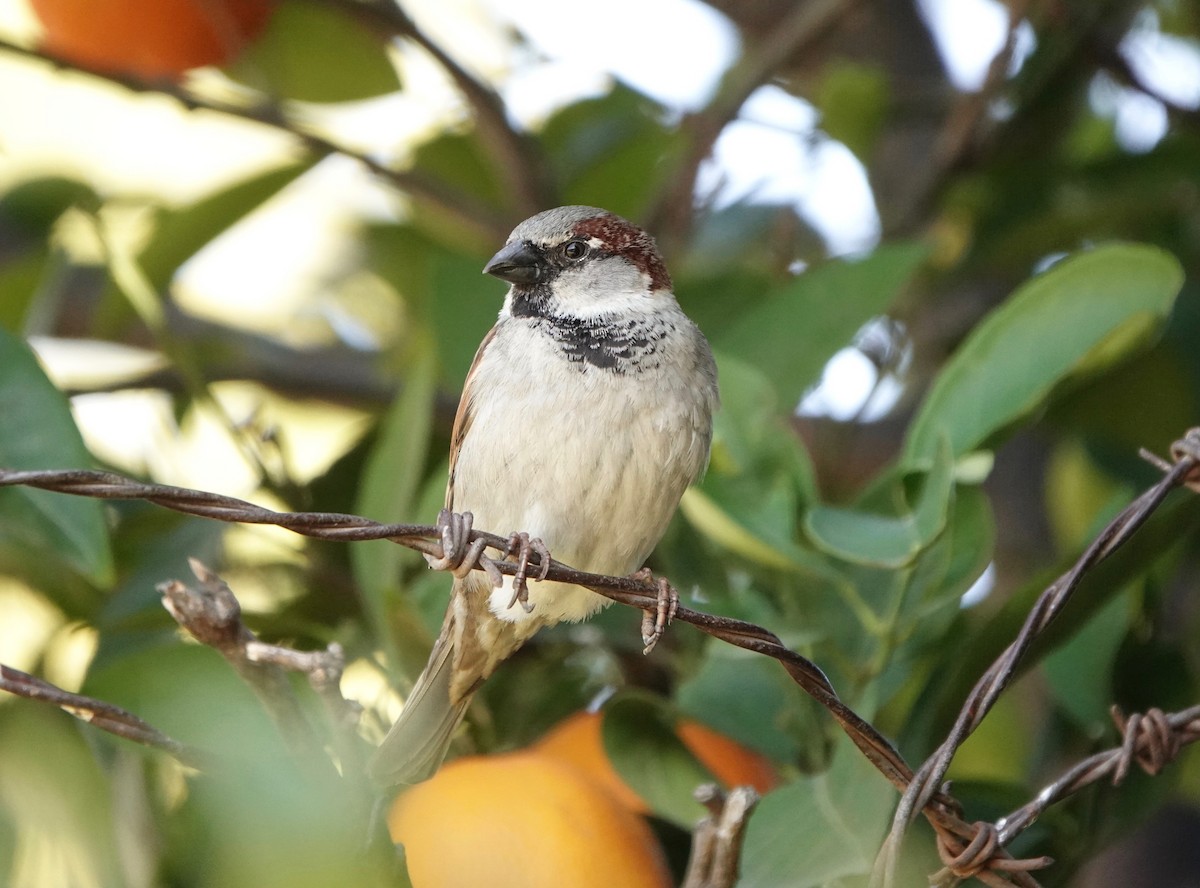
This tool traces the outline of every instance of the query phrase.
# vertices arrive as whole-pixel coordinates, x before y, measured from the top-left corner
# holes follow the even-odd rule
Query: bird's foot
[[[657,600],[655,608],[648,608],[643,611],[641,630],[644,647],[643,654],[650,654],[674,618],[679,606],[679,594],[664,577],[655,578],[649,568],[643,568],[633,574],[631,578],[644,582],[650,580],[655,581],[657,586]]]
[[[510,608],[519,602],[526,613],[532,612],[534,606],[528,600],[527,573],[531,556],[537,554],[539,567],[536,577],[539,581],[545,579],[550,568],[551,558],[550,552],[540,538],[530,538],[528,534],[523,532],[513,532],[501,557],[506,558],[515,554],[517,559],[517,569],[513,577],[513,595],[507,606]]]
[[[437,525],[441,533],[440,541],[442,553],[439,557],[426,554],[425,558],[430,567],[436,570],[448,570],[457,578],[462,579],[478,566],[484,570],[495,587],[503,584],[503,576],[492,559],[485,555],[486,542],[482,539],[470,541],[474,515],[469,511],[458,513],[443,509],[438,516]]]

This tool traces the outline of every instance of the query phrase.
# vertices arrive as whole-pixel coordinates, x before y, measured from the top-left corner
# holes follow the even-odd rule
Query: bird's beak
[[[544,266],[544,260],[540,253],[527,241],[516,241],[506,245],[485,265],[483,272],[514,284],[527,285],[536,283],[541,278]]]

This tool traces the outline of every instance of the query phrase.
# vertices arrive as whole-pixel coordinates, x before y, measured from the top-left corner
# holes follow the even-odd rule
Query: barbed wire
[[[1034,642],[1062,610],[1086,573],[1111,555],[1135,533],[1175,488],[1200,483],[1200,429],[1193,428],[1171,446],[1172,464],[1144,453],[1164,474],[1162,478],[1133,501],[1102,530],[1070,569],[1047,587],[1036,601],[1016,638],[986,670],[963,702],[957,717],[945,740],[921,766],[904,792],[894,814],[892,827],[877,859],[876,878],[887,888],[892,885],[900,846],[908,825],[936,794],[959,747],[979,725],[1016,674],[1022,658]]]
[[[916,772],[876,728],[846,705],[818,666],[785,646],[775,634],[760,626],[679,606],[673,617],[725,642],[778,660],[792,679],[826,710],[872,764],[902,793],[890,832],[878,855],[873,882],[892,886],[902,836],[914,816],[922,813],[936,832],[945,870],[935,875],[942,885],[973,877],[989,886],[1038,887],[1030,872],[1051,864],[1049,857],[1014,860],[1004,847],[1048,806],[1105,777],[1122,778],[1133,760],[1145,769],[1162,767],[1185,745],[1200,738],[1200,710],[1189,710],[1169,716],[1154,712],[1119,721],[1126,733],[1120,748],[1082,762],[1020,809],[994,824],[965,821],[960,804],[940,785],[957,749],[981,721],[1014,676],[1024,653],[1062,608],[1084,575],[1128,540],[1172,491],[1181,485],[1200,486],[1200,429],[1193,429],[1171,447],[1172,464],[1155,459],[1165,475],[1117,516],[1097,537],[1070,570],[1043,591],[1017,638],[974,685],[945,741]],[[276,512],[236,498],[185,488],[139,482],[114,473],[80,470],[50,471],[0,471],[0,486],[27,486],[61,493],[108,499],[141,499],[187,514],[228,522],[279,526],[306,536],[344,542],[384,538],[437,558],[443,556],[441,527],[433,525],[385,524],[360,516],[337,513]],[[580,585],[616,602],[645,611],[655,609],[662,599],[658,581],[644,574],[628,577],[592,574],[551,559],[545,570],[546,579]],[[507,552],[511,538],[472,528],[468,542],[480,541],[501,553]],[[512,576],[525,567],[509,560],[486,559],[490,567]]]

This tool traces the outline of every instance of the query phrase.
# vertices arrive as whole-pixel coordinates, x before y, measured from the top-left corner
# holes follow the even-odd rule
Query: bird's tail
[[[453,734],[463,717],[472,695],[468,693],[456,702],[451,702],[451,683],[454,646],[446,639],[439,639],[426,666],[405,703],[403,710],[369,763],[368,772],[372,779],[389,785],[418,783],[431,777],[437,770],[445,757]]]

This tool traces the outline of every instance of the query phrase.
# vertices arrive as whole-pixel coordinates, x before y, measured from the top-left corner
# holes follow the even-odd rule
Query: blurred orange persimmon
[[[189,68],[229,62],[264,29],[277,0],[29,0],[44,29],[43,47],[72,62],[106,71],[130,73],[147,79],[176,78]]]
[[[541,753],[551,756],[573,765],[604,785],[624,806],[637,813],[647,813],[648,806],[619,776],[605,752],[601,735],[603,713],[577,712],[557,725],[531,747]],[[778,774],[771,762],[760,754],[696,721],[685,719],[676,724],[676,733],[696,758],[727,788],[743,785],[752,786],[762,794],[778,784]]]
[[[606,790],[571,766],[537,752],[526,751],[488,756],[467,756],[448,763],[433,777],[398,796],[387,820],[392,838],[403,845],[413,888],[467,888],[472,885],[493,888],[612,888],[667,888],[671,883],[662,853],[650,829],[641,819],[620,805]]]

